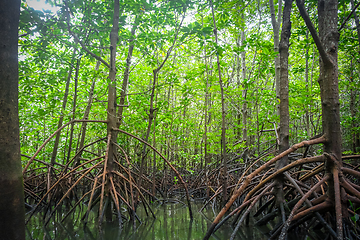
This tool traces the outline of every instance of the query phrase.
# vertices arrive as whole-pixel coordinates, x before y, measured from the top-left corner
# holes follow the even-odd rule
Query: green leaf
[[[211,27],[205,27],[201,30],[204,37],[206,37],[208,35],[212,35],[213,28]]]
[[[355,215],[351,217],[351,218],[354,223],[358,221],[360,217],[358,216],[360,215],[356,214]]]

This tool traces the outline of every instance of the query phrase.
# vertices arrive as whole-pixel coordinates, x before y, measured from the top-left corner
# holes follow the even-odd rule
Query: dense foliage
[[[276,142],[275,131],[266,131],[279,124],[276,109],[277,102],[275,90],[274,43],[268,1],[215,1],[215,15],[217,23],[219,43],[215,43],[211,10],[207,1],[176,0],[164,1],[129,0],[120,3],[120,17],[116,64],[117,91],[119,100],[130,41],[132,37],[131,29],[135,26],[134,47],[122,121],[120,128],[145,139],[147,127],[153,76],[153,72],[166,58],[169,48],[175,43],[169,57],[160,71],[156,82],[154,103],[155,115],[148,142],[154,145],[176,166],[191,169],[204,166],[205,126],[207,131],[207,150],[212,158],[211,162],[217,161],[221,151],[221,99],[217,71],[216,56],[219,55],[225,94],[227,147],[229,152],[240,154],[248,146],[252,155],[256,156]],[[112,20],[113,0],[81,0],[57,1],[53,0],[48,3],[59,6],[58,12],[36,11],[22,1],[21,12],[19,46],[20,92],[19,96],[21,152],[26,155],[32,155],[44,141],[57,129],[60,116],[64,117],[63,124],[73,119],[82,119],[88,103],[91,86],[95,80],[95,89],[89,119],[94,120],[106,120],[108,76],[108,69],[102,62],[97,71],[95,54],[109,63],[110,32]],[[318,54],[312,38],[295,7],[292,16],[292,33],[289,52],[290,142],[295,143],[321,133],[321,108],[317,78],[319,73]],[[358,57],[359,45],[355,21],[351,18],[341,30],[339,52],[339,72],[343,142],[342,149],[344,153],[360,152],[359,100],[359,62]],[[71,132],[71,125],[62,130],[56,159],[57,163],[66,163],[79,147],[81,124],[75,124]],[[141,149],[139,142],[119,133],[118,141],[135,161],[140,161]],[[106,126],[89,122],[86,133],[86,142],[94,141],[106,133]],[[339,8],[339,23],[344,22],[351,10],[350,1],[341,1]],[[54,138],[36,158],[49,162],[53,147]],[[315,23],[317,16],[315,2],[309,1],[306,5]],[[105,151],[106,143],[91,146],[94,153]],[[245,53],[246,73],[243,79],[240,54]],[[247,105],[246,126],[242,120],[244,101]],[[243,128],[247,128],[248,142],[243,141]],[[69,95],[63,98],[69,80]],[[82,156],[86,159],[92,153],[84,152]],[[245,40],[241,41],[241,31],[245,32]],[[153,154],[148,155],[148,167]],[[157,168],[162,169],[164,164],[158,164]],[[28,158],[22,158],[25,166]],[[64,101],[68,101],[63,111]]]

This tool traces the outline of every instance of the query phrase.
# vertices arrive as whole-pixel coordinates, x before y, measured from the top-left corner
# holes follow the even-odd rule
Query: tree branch
[[[318,50],[321,57],[325,65],[332,65],[333,63],[326,52],[322,43],[312,22],[307,12],[304,7],[304,2],[301,0],[296,0],[296,3],[299,10],[300,14],[304,20],[313,38]]]
[[[74,37],[75,41],[77,41],[86,52],[96,59],[102,63],[107,67],[110,68],[110,65],[102,58],[89,50],[85,45],[77,36],[72,30],[71,32],[70,23],[69,8],[67,4],[67,1],[64,1],[64,3],[66,7],[66,16],[67,28],[70,34]]]
[[[179,32],[180,29],[184,20],[185,16],[186,11],[185,13],[184,11],[184,14],[180,23],[176,31],[173,43],[169,49],[168,50],[165,58],[158,68],[155,69],[154,72],[158,73],[164,65],[167,60],[169,57],[176,43]]]
[[[357,8],[359,7],[360,3],[360,1],[353,9],[346,19],[344,21],[338,30],[340,32],[345,25],[346,23],[350,18]]]

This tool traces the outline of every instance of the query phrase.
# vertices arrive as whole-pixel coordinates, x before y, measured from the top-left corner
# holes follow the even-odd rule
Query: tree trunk
[[[283,12],[283,20],[281,36],[281,40],[279,45],[280,65],[280,120],[279,143],[279,153],[283,152],[289,148],[289,99],[288,94],[289,90],[288,77],[288,66],[289,44],[289,40],[291,33],[291,21],[290,17],[292,5],[293,0],[286,0]],[[277,204],[280,204],[280,208],[283,216],[283,220],[285,221],[285,214],[283,210],[284,197],[283,188],[283,177],[281,174],[276,180],[275,191]],[[288,164],[288,156],[286,155],[276,163],[276,169],[280,169]]]
[[[317,33],[305,9],[302,1],[297,0],[297,4],[301,15],[304,19],[312,35],[320,55],[320,73],[318,81],[320,86],[322,110],[322,121],[324,136],[327,140],[324,144],[324,152],[338,160],[336,162],[328,159],[325,163],[325,171],[333,177],[329,179],[327,194],[329,198],[335,200],[336,220],[338,239],[342,239],[343,235],[342,216],[341,208],[345,210],[348,206],[341,206],[342,202],[338,202],[340,197],[336,199],[334,195],[339,195],[339,182],[338,182],[340,167],[342,167],[341,150],[340,112],[338,80],[338,67],[337,56],[339,36],[337,25],[338,0],[318,0],[318,20],[319,36]]]
[[[352,131],[355,131],[352,133],[353,145],[353,152],[355,153],[359,151],[360,151],[360,132],[359,130],[355,130],[356,127],[358,127],[358,123],[353,125],[352,127]],[[356,12],[356,11],[353,12],[357,31],[359,46],[358,52],[360,52],[360,24],[358,16]],[[356,98],[356,91],[352,89],[351,92],[351,104],[352,102],[355,106]],[[355,123],[356,119],[357,111],[355,110],[352,114],[353,123]],[[355,5],[353,0],[350,0],[352,8],[354,9]]]
[[[149,116],[148,125],[144,141],[147,142],[150,134],[153,118],[154,120],[154,115],[155,111],[154,104],[155,89],[158,76],[158,74],[170,56],[171,53],[174,47],[177,40],[178,35],[180,28],[182,25],[184,18],[185,17],[183,17],[176,32],[174,40],[172,44],[168,50],[166,55],[164,59],[160,65],[155,69],[153,71],[152,88],[150,98],[150,103]],[[138,186],[140,189],[142,181],[142,176],[144,169],[144,161],[146,154],[146,144],[143,145],[141,160],[140,171],[139,175]]]
[[[208,169],[207,169],[210,162],[209,160],[208,149],[208,140],[207,136],[208,130],[208,122],[209,94],[209,75],[207,59],[206,46],[206,41],[204,41],[204,51],[205,71],[206,78],[205,93],[205,104],[204,128],[204,154],[205,164],[204,164],[206,183],[207,188],[206,193],[207,197],[210,197],[210,184],[208,174]]]
[[[96,81],[99,70],[100,64],[102,64],[98,60],[95,67],[95,71],[91,87],[90,88],[89,96],[87,106],[85,110],[83,118],[84,120],[88,120],[89,115],[92,104],[95,86]],[[83,122],[81,128],[81,134],[79,148],[77,149],[81,150],[84,146],[86,133],[87,123],[88,122]],[[74,162],[74,166],[77,166],[79,163],[79,158],[80,158],[82,154],[82,150],[81,152],[75,160]]]
[[[324,133],[326,136],[327,141],[324,145],[325,152],[334,154],[338,160],[341,160],[341,139],[339,105],[338,71],[337,58],[337,54],[339,35],[337,28],[337,9],[338,1],[334,0],[320,0],[318,4],[319,26],[319,33],[322,49],[320,52],[321,56],[320,61],[320,75],[318,80],[321,90],[321,95],[323,127]]]
[[[334,0],[320,0],[318,3],[319,27],[319,35],[325,56],[321,54],[320,63],[320,74],[318,79],[321,92],[322,114],[322,123],[325,136],[327,140],[323,147],[326,153],[333,154],[337,160],[341,162],[341,141],[340,118],[340,110],[338,80],[338,70],[337,55],[339,36],[337,29],[337,11],[338,1]],[[326,168],[327,172],[332,172],[333,168],[335,167],[332,162],[328,161],[326,163]],[[334,190],[330,188],[331,196]]]
[[[156,174],[157,170],[156,163],[156,153],[154,150],[153,155],[153,164],[152,187],[152,193],[155,197],[156,191]],[[156,115],[155,113],[154,121],[153,138],[153,147],[156,148],[156,137],[155,133],[156,121]]]
[[[106,164],[107,168],[104,168],[105,173],[107,173],[111,174],[114,168],[114,161],[115,147],[113,143],[117,143],[117,133],[112,131],[113,129],[117,127],[116,108],[116,53],[118,37],[119,27],[119,17],[120,11],[119,0],[114,0],[114,11],[113,24],[112,29],[110,35],[110,60],[109,79],[110,81],[108,87],[108,95],[107,118],[107,137],[111,136],[109,145],[107,162]],[[109,203],[105,213],[107,221],[112,221],[111,203],[110,205]],[[109,180],[110,176],[106,180],[106,186],[105,193],[107,197],[110,197],[110,184]],[[99,211],[101,215],[102,209],[102,204],[100,204]],[[103,176],[103,180],[105,180],[105,174]]]
[[[281,20],[282,5],[282,1],[279,1],[278,3],[277,20],[276,18],[274,4],[273,0],[269,0],[270,11],[271,15],[271,22],[273,27],[274,39],[274,50],[275,52],[279,52],[279,40],[280,36],[279,36]],[[275,58],[275,77],[276,97],[277,102],[280,98],[280,60],[278,54]],[[277,114],[280,114],[280,109],[278,104],[277,107]]]
[[[306,92],[306,97],[309,98],[309,45],[310,47],[309,40],[309,32],[307,29],[306,36],[307,44],[306,44],[305,63],[305,74]],[[306,130],[308,139],[310,139],[312,135],[311,133],[310,124],[310,117],[311,107],[307,106],[309,105],[307,103],[305,106],[305,118]]]
[[[124,71],[124,74],[122,86],[120,96],[120,100],[118,110],[118,127],[121,125],[123,112],[125,101],[126,94],[127,90],[129,77],[130,73],[131,60],[133,52],[134,47],[134,43],[135,33],[137,28],[138,20],[139,15],[137,15],[131,30],[131,40],[130,38],[129,43],[128,54],[126,60],[126,67]]]
[[[221,70],[219,54],[217,51],[217,64],[218,70],[219,82],[221,93],[221,102],[222,110],[221,114],[222,118],[221,137],[221,142],[222,150],[221,148],[222,166],[222,186],[223,190],[222,205],[225,205],[227,201],[227,155],[226,148],[227,150],[226,143],[226,113],[225,106],[224,93],[223,84],[221,76]],[[214,27],[214,32],[216,45],[218,44],[218,40],[216,23],[213,5],[212,0],[210,2],[212,11],[212,15]]]
[[[76,69],[76,70],[74,82],[74,96],[73,101],[72,116],[71,120],[74,120],[75,118],[76,107],[77,99],[77,93],[78,79],[81,57],[77,60]],[[73,137],[74,133],[74,123],[72,123],[70,129],[70,135],[68,151],[66,162],[67,163],[69,162],[72,148]]]
[[[249,145],[247,131],[247,120],[248,116],[247,101],[247,92],[248,88],[247,87],[246,70],[245,51],[242,51],[240,57],[241,55],[241,59],[242,85],[243,89],[242,94],[243,101],[242,110],[242,125],[243,131],[242,135],[243,137],[242,139],[245,144],[245,148],[244,152],[243,157],[244,162],[247,162],[248,158],[248,152],[247,148]],[[245,43],[245,32],[243,28],[241,31],[241,45],[242,47]],[[243,17],[244,19],[244,14]]]
[[[351,123],[351,146],[353,154],[354,154],[357,152],[356,139],[356,131],[357,133],[356,126],[357,128],[356,109],[355,105],[356,103],[356,90],[351,87],[350,92],[350,105]],[[351,70],[350,83],[351,85],[354,84],[353,73],[353,63],[351,59],[351,64],[350,66]]]
[[[69,67],[69,69],[66,83],[64,95],[62,107],[58,123],[58,130],[63,124],[63,120],[65,112],[67,101],[68,99],[69,87],[71,79],[71,76],[73,68],[73,62],[76,51],[76,49],[74,49],[73,53],[73,57]],[[56,135],[54,146],[51,158],[51,164],[54,165],[56,161],[56,159],[58,148],[59,141],[60,139],[61,131],[59,131]]]
[[[353,14],[354,16],[356,26],[358,39],[358,43],[360,44],[360,24],[358,16],[355,10]],[[355,7],[354,0],[350,0],[352,9],[356,8]],[[360,47],[359,50],[360,52]]]
[[[237,88],[240,93],[241,90],[241,79],[240,77],[241,65],[239,53],[237,53],[235,54],[236,64],[236,78]],[[242,133],[241,128],[242,116],[241,111],[237,111],[236,116],[236,120],[237,124],[235,132],[237,140],[240,140],[241,138]],[[241,36],[240,37],[236,37],[236,45],[239,50],[241,46],[241,38],[243,30],[242,28],[240,35],[241,33]],[[241,103],[241,99],[237,99],[237,105],[238,109],[240,109]],[[242,54],[241,52],[240,56]]]
[[[0,90],[0,184],[0,239],[6,240],[9,239],[16,240],[25,239],[25,217],[23,183],[21,164],[19,132],[18,103],[18,30],[20,10],[20,1],[10,0],[0,1]]]

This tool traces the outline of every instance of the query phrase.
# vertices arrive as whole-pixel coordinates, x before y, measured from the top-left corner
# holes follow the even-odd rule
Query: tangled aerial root
[[[281,174],[285,176],[284,181],[284,190],[287,203],[284,204],[289,208],[293,207],[286,220],[281,220],[278,228],[273,230],[271,238],[285,239],[288,230],[292,228],[292,224],[307,219],[314,214],[319,223],[327,230],[327,233],[338,239],[342,239],[356,235],[356,225],[355,232],[348,228],[349,211],[355,214],[355,209],[348,209],[349,201],[358,204],[360,203],[360,187],[352,181],[358,181],[360,174],[356,167],[342,167],[342,160],[337,160],[333,155],[326,153],[319,156],[303,158],[295,161],[278,170],[271,169],[267,170],[278,160],[302,147],[307,147],[315,144],[324,143],[326,140],[323,136],[318,138],[293,145],[293,146],[262,165],[246,176],[237,189],[235,189],[229,200],[222,209],[208,229],[204,239],[209,239],[212,233],[217,230],[220,226],[232,216],[236,216],[234,223],[236,222],[242,212],[245,211],[236,226],[230,239],[234,239],[239,227],[256,203],[260,202],[262,198],[266,197],[266,203],[260,207],[255,216],[266,210],[270,204],[273,206],[275,202],[275,197],[268,197],[273,195],[274,179]],[[320,213],[331,213],[335,211],[336,232]],[[244,196],[241,204],[221,221],[225,214],[240,196]],[[267,171],[261,179],[255,181],[255,186],[249,188],[250,184],[254,183],[255,177],[265,170]],[[332,167],[331,172],[324,173],[326,163],[330,163],[335,167]],[[309,164],[313,164],[308,170],[296,171],[293,169],[299,166],[298,170],[307,166]],[[290,206],[292,200],[297,201],[296,206]],[[279,207],[285,207],[282,202]],[[273,219],[277,214],[272,214]]]
[[[118,144],[111,141],[111,134],[108,134],[107,138],[101,138],[85,146],[77,152],[73,158],[66,164],[55,163],[54,165],[35,158],[45,146],[57,133],[70,124],[78,122],[97,122],[106,123],[106,121],[78,120],[74,120],[61,127],[50,136],[40,147],[32,157],[24,156],[30,158],[27,164],[23,170],[25,191],[25,196],[27,201],[27,205],[32,211],[26,222],[27,223],[36,211],[41,208],[46,210],[45,225],[48,223],[58,209],[64,204],[70,205],[70,209],[61,220],[62,221],[84,202],[88,205],[86,213],[83,217],[85,224],[87,223],[90,210],[99,202],[99,208],[98,221],[100,226],[105,215],[112,220],[112,212],[116,212],[118,221],[120,228],[122,224],[121,204],[123,204],[128,208],[129,218],[133,220],[135,225],[136,218],[141,223],[135,211],[138,200],[134,198],[134,193],[137,192],[143,204],[147,215],[149,211],[155,219],[155,216],[144,194],[156,199],[155,194],[148,191],[143,187],[138,186],[133,176],[137,175],[134,171],[126,153]],[[106,150],[104,155],[96,157],[92,159],[81,159],[82,163],[78,165],[76,163],[81,153],[86,148],[106,139]],[[180,174],[160,152],[143,140],[131,134],[119,129],[113,129],[113,132],[120,132],[134,138],[147,145],[156,152],[175,173],[185,189],[186,196],[188,203],[190,218],[193,218],[191,209],[189,193],[186,185]],[[108,165],[109,154],[114,154],[115,159],[110,170]],[[35,161],[44,166],[38,168],[28,169],[30,165]],[[114,153],[110,153],[110,145],[112,144],[119,150]],[[145,175],[141,177],[146,181],[152,183]],[[115,211],[111,210],[111,206],[115,206]],[[77,202],[72,205],[74,198]],[[120,158],[127,161],[120,162]]]

